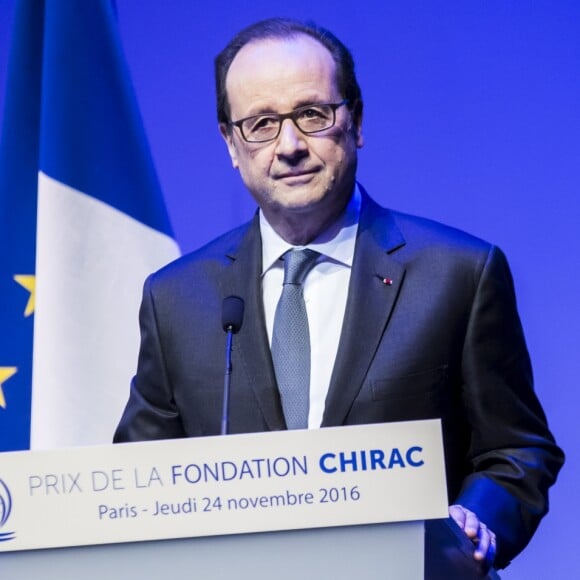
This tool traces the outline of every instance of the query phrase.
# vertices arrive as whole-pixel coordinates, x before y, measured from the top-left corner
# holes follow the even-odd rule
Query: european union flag
[[[110,0],[19,0],[16,10],[0,156],[0,313],[0,451],[109,442],[126,398],[127,386],[136,363],[138,344],[137,315],[143,277],[178,255],[124,59],[113,6]]]

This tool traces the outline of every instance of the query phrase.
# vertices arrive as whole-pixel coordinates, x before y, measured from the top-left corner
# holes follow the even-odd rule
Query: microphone
[[[225,332],[230,332],[237,333],[241,327],[244,313],[244,303],[243,299],[237,296],[228,296],[223,300],[222,315],[222,326]]]
[[[230,386],[232,370],[231,357],[233,334],[240,330],[242,323],[244,311],[244,303],[243,299],[237,296],[228,296],[223,300],[222,311],[222,327],[227,334],[226,351],[223,397],[223,403],[221,427],[221,435],[228,435]]]

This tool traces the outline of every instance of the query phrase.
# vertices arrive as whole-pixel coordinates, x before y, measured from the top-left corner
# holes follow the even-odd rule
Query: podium
[[[448,517],[439,422],[420,422],[234,436],[51,451],[3,454],[0,476],[0,539],[0,567],[3,577],[14,579],[43,578],[124,579],[163,578],[167,575],[208,580],[227,578],[262,580],[308,579],[359,580],[392,578],[396,580],[498,578],[494,571],[485,571],[473,558],[473,545]],[[287,471],[291,458],[297,461],[295,474]]]

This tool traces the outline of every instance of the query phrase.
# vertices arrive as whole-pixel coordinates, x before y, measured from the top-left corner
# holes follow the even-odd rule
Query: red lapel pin
[[[393,280],[391,278],[387,277],[383,277],[379,275],[376,276],[381,280],[381,282],[385,285],[390,286],[393,284]]]

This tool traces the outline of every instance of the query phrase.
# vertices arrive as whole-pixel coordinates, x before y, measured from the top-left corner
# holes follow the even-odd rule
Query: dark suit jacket
[[[548,429],[543,411],[534,393],[530,363],[516,307],[512,280],[505,258],[499,249],[460,231],[430,221],[383,209],[364,194],[343,330],[324,412],[323,427],[432,418],[442,418],[449,498],[475,512],[498,535],[498,565],[503,566],[525,546],[547,508],[547,493],[564,459]],[[252,222],[230,232],[197,251],[182,258],[149,277],[145,284],[140,319],[142,340],[137,373],[133,381],[129,401],[115,436],[115,442],[212,435],[220,433],[225,340],[221,324],[222,300],[232,294],[245,299],[244,323],[233,344],[230,432],[237,433],[286,429],[265,328],[261,290],[261,243],[257,216]]]

